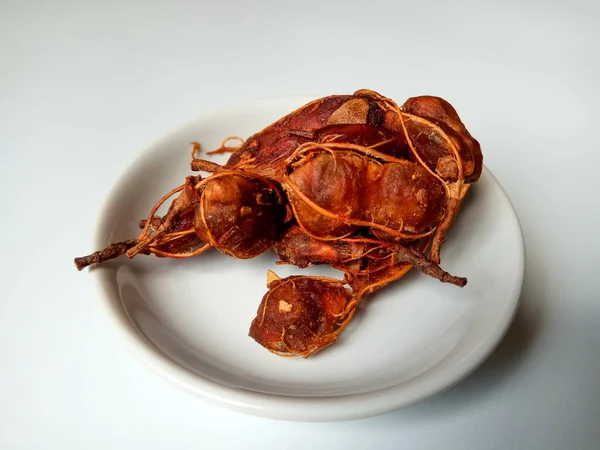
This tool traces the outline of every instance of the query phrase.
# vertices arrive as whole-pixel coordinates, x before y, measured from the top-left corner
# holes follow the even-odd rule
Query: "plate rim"
[[[389,394],[400,389],[398,384],[370,392],[349,395],[310,397],[271,394],[231,387],[203,377],[179,364],[157,348],[136,326],[121,303],[114,300],[108,291],[102,268],[94,268],[89,271],[106,316],[112,324],[112,329],[140,361],[174,385],[198,396],[210,403],[230,410],[273,419],[303,421],[328,421],[351,420],[380,415],[409,406],[426,398],[442,393],[471,375],[495,350],[506,335],[519,308],[525,274],[525,247],[523,231],[516,209],[503,187],[490,169],[484,163],[483,171],[495,184],[508,204],[512,220],[516,222],[519,235],[519,251],[514,256],[520,277],[515,283],[514,294],[507,302],[510,306],[506,315],[498,324],[497,336],[468,357],[468,364],[460,364],[461,370],[446,377],[447,381],[429,388],[420,388],[412,395],[405,396],[399,401]],[[124,166],[98,211],[93,232],[93,246],[98,249],[105,244],[102,237],[106,212],[126,181],[126,174],[133,169],[137,162],[148,150],[157,146],[165,139],[185,129],[214,115],[250,106],[259,107],[270,103],[300,101],[307,103],[319,97],[298,94],[294,95],[262,97],[228,104],[204,113],[160,135],[144,145],[133,155],[129,164]]]

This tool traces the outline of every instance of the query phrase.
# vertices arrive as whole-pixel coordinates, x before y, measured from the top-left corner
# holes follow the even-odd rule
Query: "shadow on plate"
[[[536,298],[539,294],[532,282],[526,278],[521,297],[520,306],[510,327],[503,339],[492,353],[475,371],[451,388],[430,398],[400,410],[389,413],[378,418],[367,419],[363,421],[379,420],[409,423],[414,420],[421,422],[425,416],[429,421],[435,418],[442,418],[458,410],[472,406],[492,395],[503,385],[518,374],[519,370],[526,361],[535,343],[542,325],[542,317],[538,315],[533,315],[527,305],[537,302]]]

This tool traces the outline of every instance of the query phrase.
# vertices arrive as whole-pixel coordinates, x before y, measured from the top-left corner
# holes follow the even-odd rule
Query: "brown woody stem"
[[[195,158],[191,161],[190,166],[192,171],[203,171],[211,173],[217,173],[228,169],[218,164],[213,162]]]
[[[141,238],[136,239],[134,245],[127,249],[126,252],[128,257],[132,258],[136,255],[144,250],[154,241],[161,236],[165,234],[170,223],[162,224],[159,228],[152,231],[151,233],[147,234],[142,233]],[[170,218],[166,218],[168,222],[172,222],[168,220]]]
[[[80,271],[89,265],[101,263],[115,258],[123,254],[137,243],[137,239],[132,239],[122,242],[114,243],[101,250],[95,252],[87,256],[75,258],[74,262],[78,271]]]
[[[442,282],[450,283],[463,288],[467,283],[467,279],[463,277],[457,277],[448,273],[439,267],[439,265],[427,259],[422,253],[415,249],[398,246],[395,253],[396,263],[404,262],[413,265],[418,270],[423,273],[439,280]]]

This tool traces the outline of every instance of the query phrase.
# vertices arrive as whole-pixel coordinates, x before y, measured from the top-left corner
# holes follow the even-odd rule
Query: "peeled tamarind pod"
[[[344,329],[353,316],[357,303],[353,298],[351,290],[344,286],[342,281],[326,277],[292,276],[281,279],[271,272],[268,284],[268,291],[264,296],[249,329],[249,336],[266,349],[280,356],[294,357],[299,356],[307,358],[335,342],[339,333]]]
[[[463,173],[465,182],[472,183],[477,181],[481,175],[483,158],[479,142],[471,135],[462,122],[453,106],[448,102],[440,97],[430,96],[420,96],[410,98],[401,106],[401,110],[408,114],[426,119],[440,127],[452,140],[457,147],[463,163]],[[409,135],[416,136],[415,130],[412,130]],[[410,124],[407,128],[411,131]]]
[[[219,173],[207,178],[196,187],[199,197],[198,206],[195,210],[194,227],[199,237],[225,254],[240,259],[247,259],[255,257],[271,248],[279,236],[286,212],[282,193],[276,184],[262,177],[243,171],[228,171]]]
[[[443,281],[462,286],[466,283],[466,279],[451,276],[423,256],[418,247],[424,245],[421,241],[408,248],[395,243],[389,255],[381,254],[374,256],[369,267],[359,273],[350,275],[346,273],[346,283],[332,278],[305,276],[292,276],[282,279],[270,272],[267,285],[268,289],[257,310],[257,314],[250,325],[249,336],[269,351],[280,356],[300,356],[307,358],[335,342],[338,336],[349,323],[360,300],[375,291],[402,277],[412,266]],[[318,261],[326,260],[336,254],[336,247],[339,241],[333,242],[313,241],[310,249],[305,246],[297,249],[299,254],[303,248],[311,251],[299,257],[310,260],[313,256]],[[359,259],[367,260],[367,242],[356,242],[359,251],[341,249],[345,256],[349,256],[348,262],[362,253]],[[313,245],[320,244],[328,248],[316,253]],[[294,238],[300,237],[295,231]]]
[[[448,102],[438,97],[424,96],[410,99],[403,105],[401,118],[407,136],[407,140],[416,159],[423,161],[432,172],[445,182],[448,193],[448,199],[446,216],[436,231],[432,243],[430,257],[433,262],[440,263],[440,252],[449,229],[460,208],[463,199],[471,184],[479,179],[482,170],[483,158],[478,141],[473,138],[463,125],[454,108]],[[430,145],[423,145],[418,136],[423,136],[423,128],[427,129],[428,142],[435,142],[438,148],[444,148],[448,150],[447,154],[437,159],[431,157]]]
[[[429,276],[444,282],[462,287],[468,282],[465,278],[453,276],[425,257],[423,253],[429,244],[430,239],[426,238],[405,243],[389,242],[366,237],[357,234],[337,240],[324,241],[310,236],[298,227],[291,227],[273,247],[282,262],[296,265],[302,268],[314,264],[327,264],[345,273],[345,278],[357,297],[361,298],[393,281],[399,278],[412,267]]]
[[[165,196],[153,207],[148,220],[143,223],[142,232],[137,238],[111,244],[105,248],[86,256],[74,259],[78,271],[90,265],[104,262],[124,254],[131,258],[141,253],[173,258],[186,258],[198,255],[212,247],[229,256],[241,259],[252,258],[271,248],[279,236],[286,214],[284,198],[278,185],[262,177],[241,171],[225,171],[204,179],[198,176],[187,177],[185,183]],[[171,204],[165,216],[161,218],[153,216],[157,209],[172,195],[179,192],[178,196]]]
[[[446,195],[443,183],[418,164],[380,154],[371,153],[369,148],[340,143],[318,144],[307,143],[302,146],[287,160],[289,166],[281,184],[287,194],[296,219],[301,228],[309,235],[323,239],[338,239],[348,235],[361,227],[368,227],[371,233],[384,240],[412,240],[431,234],[444,218]]]
[[[279,257],[281,263],[292,264],[300,268],[305,268],[311,265],[326,264],[346,272],[357,272],[360,268],[360,263],[365,255],[380,255],[389,244],[379,242],[359,236],[353,236],[345,239],[333,240],[323,240],[312,237],[297,226],[293,226],[284,233],[273,248]]]
[[[437,228],[432,241],[430,257],[433,262],[439,263],[441,250],[447,233],[460,208],[463,199],[471,184],[479,179],[482,170],[483,158],[478,141],[469,133],[452,105],[442,98],[433,96],[422,96],[410,98],[399,108],[395,102],[373,91],[359,90],[354,95],[369,96],[385,109],[383,127],[398,131],[403,130],[412,155],[411,159],[425,167],[432,175],[443,181],[448,194],[445,217]]]
[[[289,156],[281,152],[279,147],[273,145],[281,139],[299,132],[310,132],[330,125],[349,124],[363,124],[375,127],[381,126],[383,118],[383,111],[378,101],[367,95],[333,95],[320,98],[308,103],[286,115],[247,139],[240,149],[230,156],[227,167],[237,166],[240,162],[256,158],[255,165],[257,166]],[[295,149],[291,147],[290,152]]]
[[[339,125],[364,125],[374,130],[381,128],[384,112],[377,99],[372,98],[368,95],[333,95],[320,98],[308,103],[286,115],[248,138],[231,156],[223,168],[208,161],[194,158],[191,164],[192,170],[203,170],[213,173],[217,171],[232,168],[242,168],[275,180],[279,179],[284,161],[296,148],[304,143],[318,139],[316,132],[324,128]],[[389,134],[395,134],[394,139],[404,139],[398,136],[398,130],[392,130]],[[383,141],[393,137],[388,135]],[[386,145],[382,140],[373,144],[382,143]],[[394,144],[386,146],[388,150]],[[356,139],[361,135],[355,133]]]
[[[116,242],[87,256],[79,257],[74,259],[77,269],[81,270],[86,267],[103,263],[125,254],[131,259],[138,254],[154,254],[159,257],[186,258],[200,254],[208,249],[211,245],[205,245],[197,235],[193,223],[193,219],[197,203],[196,196],[193,186],[201,180],[200,176],[187,177],[185,184],[172,190],[157,202],[151,210],[149,219],[141,224],[142,231],[137,237],[121,242]],[[172,202],[165,216],[161,218],[154,215],[158,208],[176,193],[180,193]]]

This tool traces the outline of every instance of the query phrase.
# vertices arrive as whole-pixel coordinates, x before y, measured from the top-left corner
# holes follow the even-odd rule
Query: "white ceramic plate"
[[[336,343],[311,358],[282,358],[269,353],[248,336],[248,329],[266,289],[266,271],[271,267],[282,277],[295,273],[320,274],[341,277],[339,272],[324,266],[303,270],[290,266],[275,266],[275,254],[271,252],[252,260],[234,260],[214,251],[189,260],[160,259],[153,256],[123,257],[90,271],[98,281],[118,330],[147,363],[167,378],[210,401],[242,412],[282,419],[307,420],[350,419],[383,413],[415,402],[451,386],[474,370],[493,350],[508,328],[518,303],[524,273],[524,252],[520,226],[511,204],[494,176],[486,168],[479,182],[473,186],[443,248],[442,265],[448,272],[468,278],[468,285],[461,289],[412,271],[405,277],[366,300]],[[231,135],[248,136],[312,99],[296,97],[262,100],[224,110],[188,124],[144,151],[134,165],[128,169],[101,211],[95,247],[136,236],[138,220],[147,216],[151,207],[164,193],[181,184],[189,173],[190,141],[200,141],[206,149],[217,148],[223,138]],[[485,136],[477,136],[482,144],[485,159]],[[227,155],[214,160],[224,161]]]

